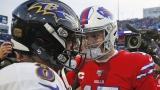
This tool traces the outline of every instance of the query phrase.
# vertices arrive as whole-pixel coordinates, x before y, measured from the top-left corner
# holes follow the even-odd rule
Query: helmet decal
[[[86,24],[88,24],[88,18],[89,12],[92,7],[89,7],[85,9],[82,13],[80,17],[80,20],[82,20],[81,23],[81,25]]]
[[[14,28],[13,31],[13,35],[17,37],[22,37],[22,30],[19,28]]]
[[[32,10],[33,9],[38,8],[38,9],[36,13],[38,13],[42,12],[44,14],[42,15],[49,14],[53,14],[56,22],[58,22],[60,20],[65,20],[73,24],[74,25],[75,25],[75,21],[76,22],[74,18],[70,13],[71,12],[69,12],[65,9],[66,8],[62,6],[55,3],[41,3],[39,2],[34,4],[29,8],[28,9],[28,10]]]
[[[99,14],[107,18],[113,19],[113,14],[112,16],[111,12],[106,9],[102,7],[99,7],[97,11]]]

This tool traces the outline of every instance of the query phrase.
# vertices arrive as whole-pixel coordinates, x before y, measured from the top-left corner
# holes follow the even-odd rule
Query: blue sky
[[[102,6],[111,11],[113,14],[116,20],[117,19],[119,18],[119,20],[135,18],[142,18],[143,16],[143,8],[159,7],[158,6],[160,7],[160,0],[61,0],[62,1],[71,6],[71,8],[73,8],[77,14],[79,16],[82,11],[87,7],[95,5]],[[11,14],[14,9],[20,4],[25,1],[27,0],[0,0],[0,15],[4,15],[8,16],[8,24],[10,27],[11,16],[12,16]],[[118,13],[119,10],[119,15]],[[119,3],[117,2],[119,1]],[[119,5],[119,8],[118,6]]]

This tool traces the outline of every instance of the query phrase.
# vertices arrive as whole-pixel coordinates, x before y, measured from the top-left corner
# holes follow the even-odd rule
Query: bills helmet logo
[[[112,19],[113,19],[113,14],[112,16],[111,12],[106,9],[102,7],[98,8],[97,12],[101,15],[107,18]]]

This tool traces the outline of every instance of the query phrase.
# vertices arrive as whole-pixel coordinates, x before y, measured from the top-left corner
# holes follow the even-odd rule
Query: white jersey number
[[[97,90],[119,90],[118,87],[114,87],[102,86],[97,86]],[[91,85],[86,85],[84,88],[84,90],[92,90],[92,89]]]

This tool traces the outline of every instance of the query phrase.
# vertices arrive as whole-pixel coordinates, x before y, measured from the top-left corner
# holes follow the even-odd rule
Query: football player
[[[26,61],[28,62],[16,63],[7,66],[0,70],[0,90],[66,90],[62,80],[54,70],[58,65],[65,65],[66,62],[71,60],[76,54],[82,55],[80,51],[81,51],[81,38],[83,35],[83,31],[80,27],[79,19],[73,10],[69,6],[62,2],[57,0],[28,0],[17,7],[12,13],[13,19],[12,18],[11,33],[13,38],[11,40],[13,48],[16,50],[16,58],[22,61]]]
[[[86,49],[87,57],[86,61],[81,69],[78,73],[77,78],[78,78],[76,86],[81,86],[77,89],[84,90],[156,90],[156,86],[154,82],[154,75],[153,77],[155,65],[153,61],[151,56],[145,53],[141,52],[130,52],[122,50],[118,51],[114,48],[116,43],[116,41],[118,38],[118,33],[117,24],[116,20],[114,20],[113,14],[108,10],[102,7],[96,6],[92,6],[83,10],[80,17],[82,27],[86,33],[86,44],[87,42]],[[71,75],[73,75],[73,72],[70,72],[66,74],[67,78],[69,81],[70,84],[72,80]]]

